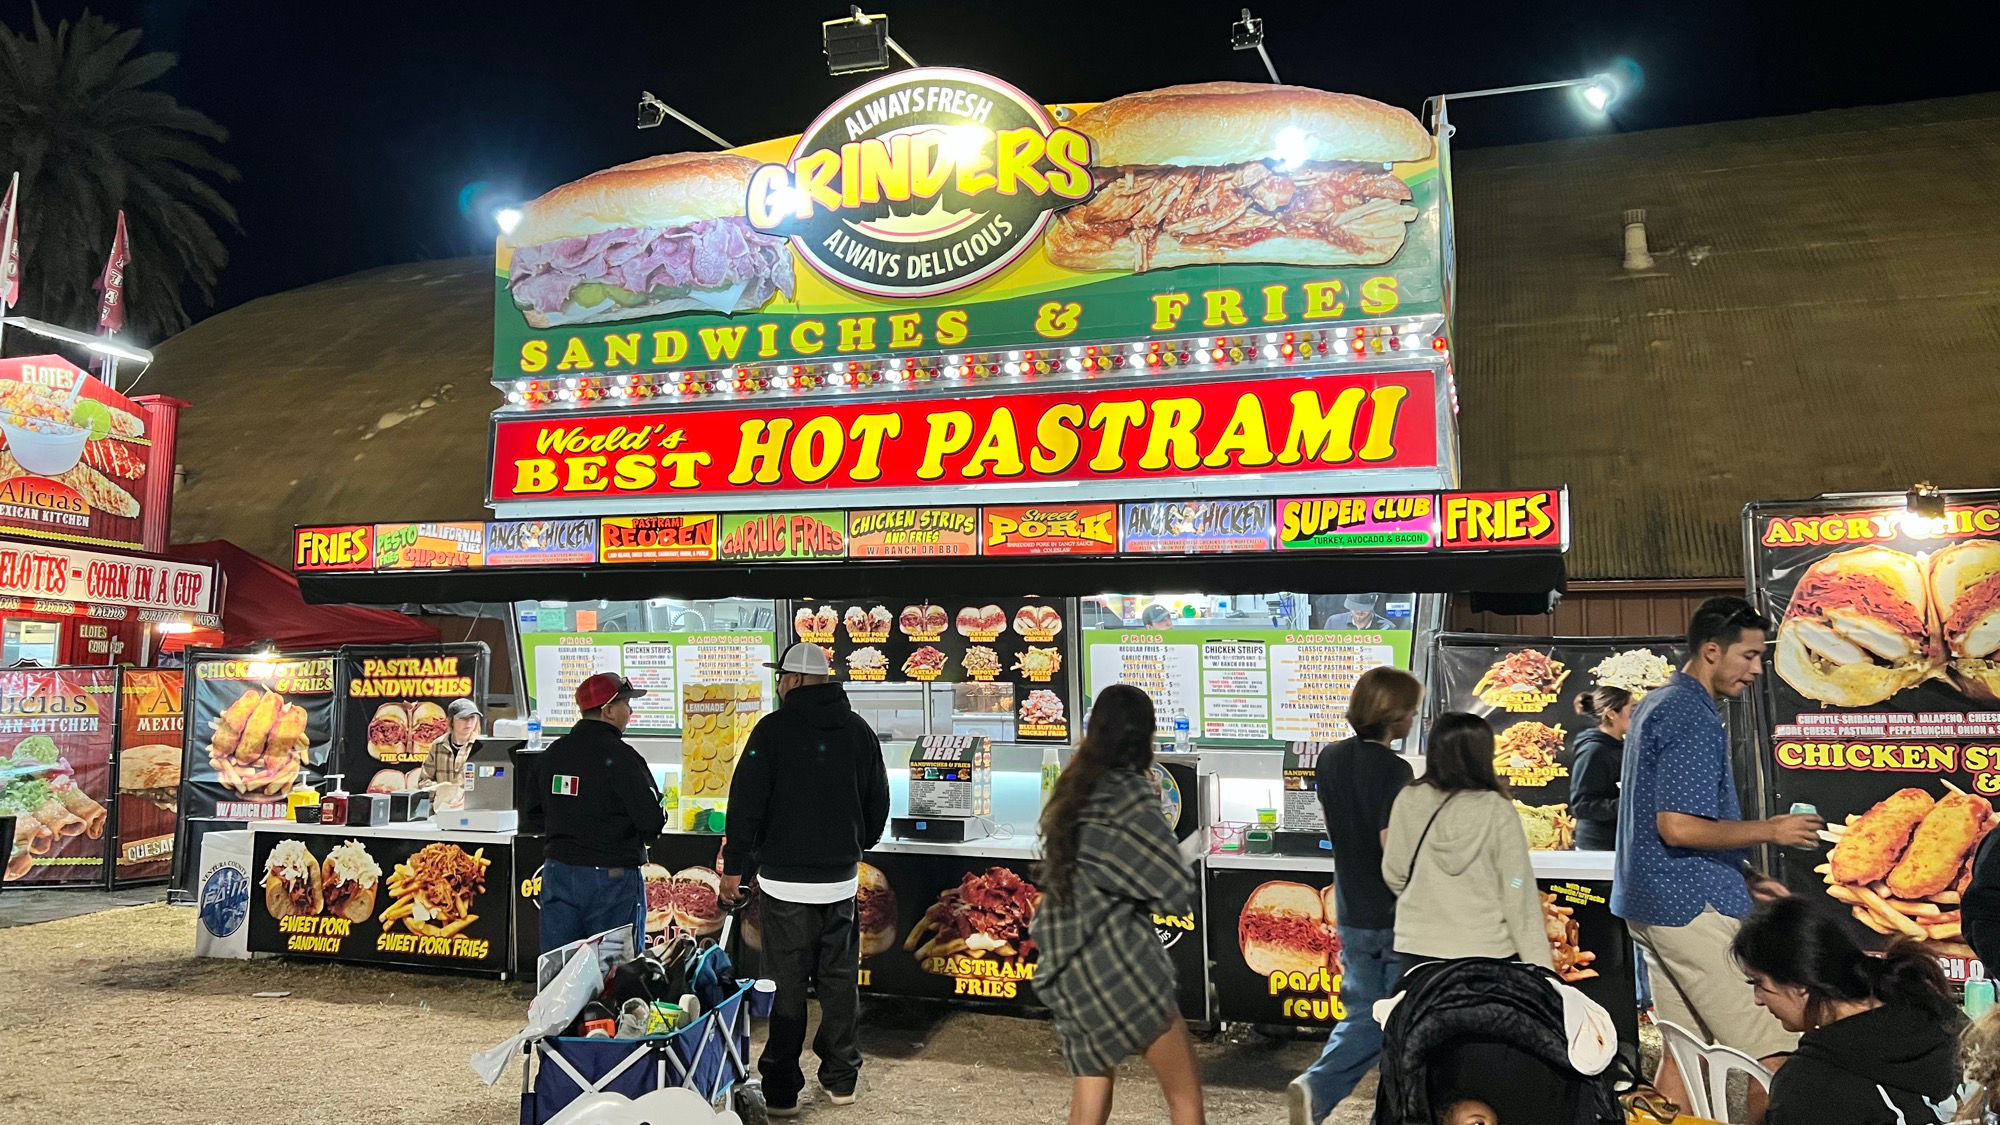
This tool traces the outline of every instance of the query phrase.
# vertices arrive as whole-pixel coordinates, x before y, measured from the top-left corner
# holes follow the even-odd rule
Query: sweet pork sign
[[[1004,394],[955,399],[812,406],[666,410],[543,417],[501,416],[495,424],[491,497],[495,502],[606,500],[698,496],[709,504],[732,495],[812,491],[825,495],[844,490],[1243,476],[1265,478],[1340,470],[1432,467],[1439,461],[1434,373],[1413,370],[1054,393]]]

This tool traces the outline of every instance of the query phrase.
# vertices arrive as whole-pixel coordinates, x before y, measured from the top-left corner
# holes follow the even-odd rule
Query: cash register
[[[461,810],[436,812],[434,819],[441,829],[483,832],[515,832],[521,829],[519,811],[524,805],[521,789],[530,770],[523,769],[521,759],[533,756],[525,754],[526,741],[518,738],[482,737],[476,740],[467,760],[462,781],[464,804]]]

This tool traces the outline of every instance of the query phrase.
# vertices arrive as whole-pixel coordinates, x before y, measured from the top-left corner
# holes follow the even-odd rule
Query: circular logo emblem
[[[1170,772],[1157,762],[1151,766],[1156,786],[1160,792],[1162,813],[1170,829],[1177,827],[1183,803],[1183,798],[1179,785]]]
[[[869,295],[890,298],[931,296],[970,286],[1001,271],[1031,246],[1054,212],[1091,195],[1090,142],[1081,133],[1056,125],[1043,108],[1011,85],[985,75],[951,68],[923,68],[899,72],[862,86],[827,109],[801,137],[787,164],[762,166],[752,177],[745,209],[751,225],[762,232],[786,235],[810,267],[838,285]]]
[[[202,884],[199,906],[199,920],[208,933],[219,938],[231,937],[243,924],[248,912],[249,882],[245,872],[239,865],[221,865],[211,871]]]

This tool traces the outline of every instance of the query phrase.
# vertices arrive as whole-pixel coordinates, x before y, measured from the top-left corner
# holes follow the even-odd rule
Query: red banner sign
[[[86,545],[137,548],[143,543],[142,486],[150,444],[140,406],[57,355],[0,360],[0,526],[15,534]]]
[[[371,570],[374,565],[374,525],[349,525],[345,526],[302,528],[295,533],[294,571],[301,572]]]
[[[1432,373],[1412,371],[1077,392],[1018,394],[868,404],[704,410],[681,409],[578,417],[503,418],[496,423],[491,494],[495,501],[615,499],[807,490],[948,487],[981,484],[1218,477],[1436,465],[1438,453]]]

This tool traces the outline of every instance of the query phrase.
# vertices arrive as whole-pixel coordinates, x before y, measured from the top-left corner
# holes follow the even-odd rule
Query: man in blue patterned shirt
[[[1753,1000],[1752,991],[1729,956],[1730,944],[1753,899],[1785,896],[1785,886],[1748,868],[1748,849],[1759,844],[1814,847],[1824,822],[1815,815],[1791,815],[1747,821],[1742,818],[1719,700],[1741,698],[1761,672],[1770,623],[1741,597],[1715,597],[1702,603],[1690,622],[1687,664],[1667,685],[1649,693],[1633,712],[1623,768],[1611,910],[1627,922],[1650,968],[1659,1015],[1713,1042],[1735,1047],[1775,1068],[1796,1045],[1796,1038]],[[1664,1064],[1659,1085],[1668,1098],[1687,1104],[1677,1073]],[[1761,1091],[1753,1089],[1752,1121],[1762,1120]]]

